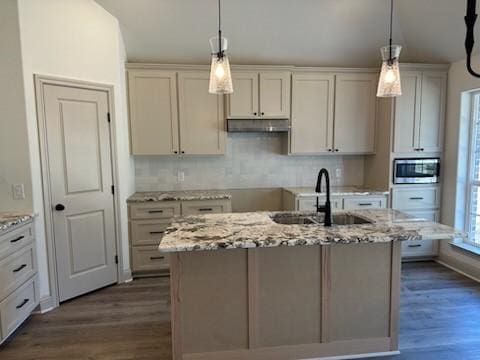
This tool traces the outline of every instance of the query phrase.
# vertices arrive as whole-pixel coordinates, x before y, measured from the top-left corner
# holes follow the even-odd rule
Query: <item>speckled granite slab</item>
[[[135,193],[127,199],[127,202],[145,202],[168,201],[178,201],[201,200],[212,200],[231,199],[231,194],[227,192],[223,191],[213,190],[192,190],[190,191],[179,191],[157,192],[137,192]]]
[[[290,225],[278,224],[272,220],[272,216],[289,216],[293,214],[314,215],[314,213],[298,212],[283,212],[279,213],[265,212],[214,214],[176,218],[168,229],[159,246],[159,250],[165,252],[196,251],[241,248],[336,244],[388,242],[393,241],[439,239],[451,239],[463,236],[463,233],[444,225],[419,219],[413,218],[408,215],[392,209],[373,209],[369,210],[342,211],[335,214],[348,214],[355,215],[371,222],[367,224],[351,225],[335,225],[331,227],[325,227],[321,225]]]
[[[12,213],[0,212],[0,235],[1,235],[9,230],[14,227],[20,225],[29,221],[33,219],[34,215],[30,213]]]
[[[334,196],[384,196],[389,194],[389,191],[385,191],[349,186],[342,187],[331,187],[331,195]],[[310,197],[318,195],[315,191],[313,187],[295,187],[291,188],[284,188],[284,190],[289,192],[296,196],[301,197]]]

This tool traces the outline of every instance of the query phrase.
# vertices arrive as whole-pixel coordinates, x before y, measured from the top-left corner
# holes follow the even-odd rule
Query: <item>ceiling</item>
[[[389,22],[389,0],[222,0],[224,34],[229,40],[229,52],[232,64],[277,64],[307,66],[375,66],[379,64],[379,48],[387,43]],[[208,64],[210,51],[208,39],[217,33],[217,0],[95,0],[104,8],[118,18],[126,45],[128,60],[132,62],[151,62],[197,64]],[[395,5],[394,32],[394,42],[403,46],[401,62],[414,62],[449,63],[464,57],[464,47],[465,27],[464,22],[465,0],[396,0]],[[475,31],[480,44],[480,23]]]

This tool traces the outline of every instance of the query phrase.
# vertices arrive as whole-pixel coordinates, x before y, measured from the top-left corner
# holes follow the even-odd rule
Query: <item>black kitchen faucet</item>
[[[332,226],[331,206],[330,197],[330,182],[329,175],[328,171],[324,168],[319,171],[318,175],[316,187],[315,189],[316,193],[321,193],[322,176],[325,176],[326,184],[326,201],[324,205],[319,205],[319,197],[317,194],[316,202],[316,206],[317,212],[324,212],[324,226]]]

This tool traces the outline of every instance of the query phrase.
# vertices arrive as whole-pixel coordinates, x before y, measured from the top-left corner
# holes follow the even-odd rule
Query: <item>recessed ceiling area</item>
[[[229,50],[232,64],[279,64],[306,66],[376,66],[380,64],[379,48],[387,44],[390,0],[222,0],[223,30],[230,43]],[[119,20],[126,46],[129,62],[147,62],[205,64],[209,62],[209,38],[217,34],[217,0],[95,0]],[[465,14],[465,2],[456,0],[396,0],[395,5],[394,32],[394,42],[403,46],[401,62],[451,63],[464,57],[465,24],[463,18]],[[480,26],[477,26],[476,37],[480,40]]]

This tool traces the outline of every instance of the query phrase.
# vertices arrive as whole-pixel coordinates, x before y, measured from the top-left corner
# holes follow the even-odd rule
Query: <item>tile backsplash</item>
[[[249,133],[229,133],[227,143],[227,152],[225,156],[135,156],[136,191],[143,191],[214,189],[255,188],[277,187],[314,186],[318,172],[324,166],[330,173],[332,185],[363,185],[364,179],[364,156],[288,156],[285,151],[287,140],[287,134]],[[184,172],[184,181],[179,181],[180,172]]]

